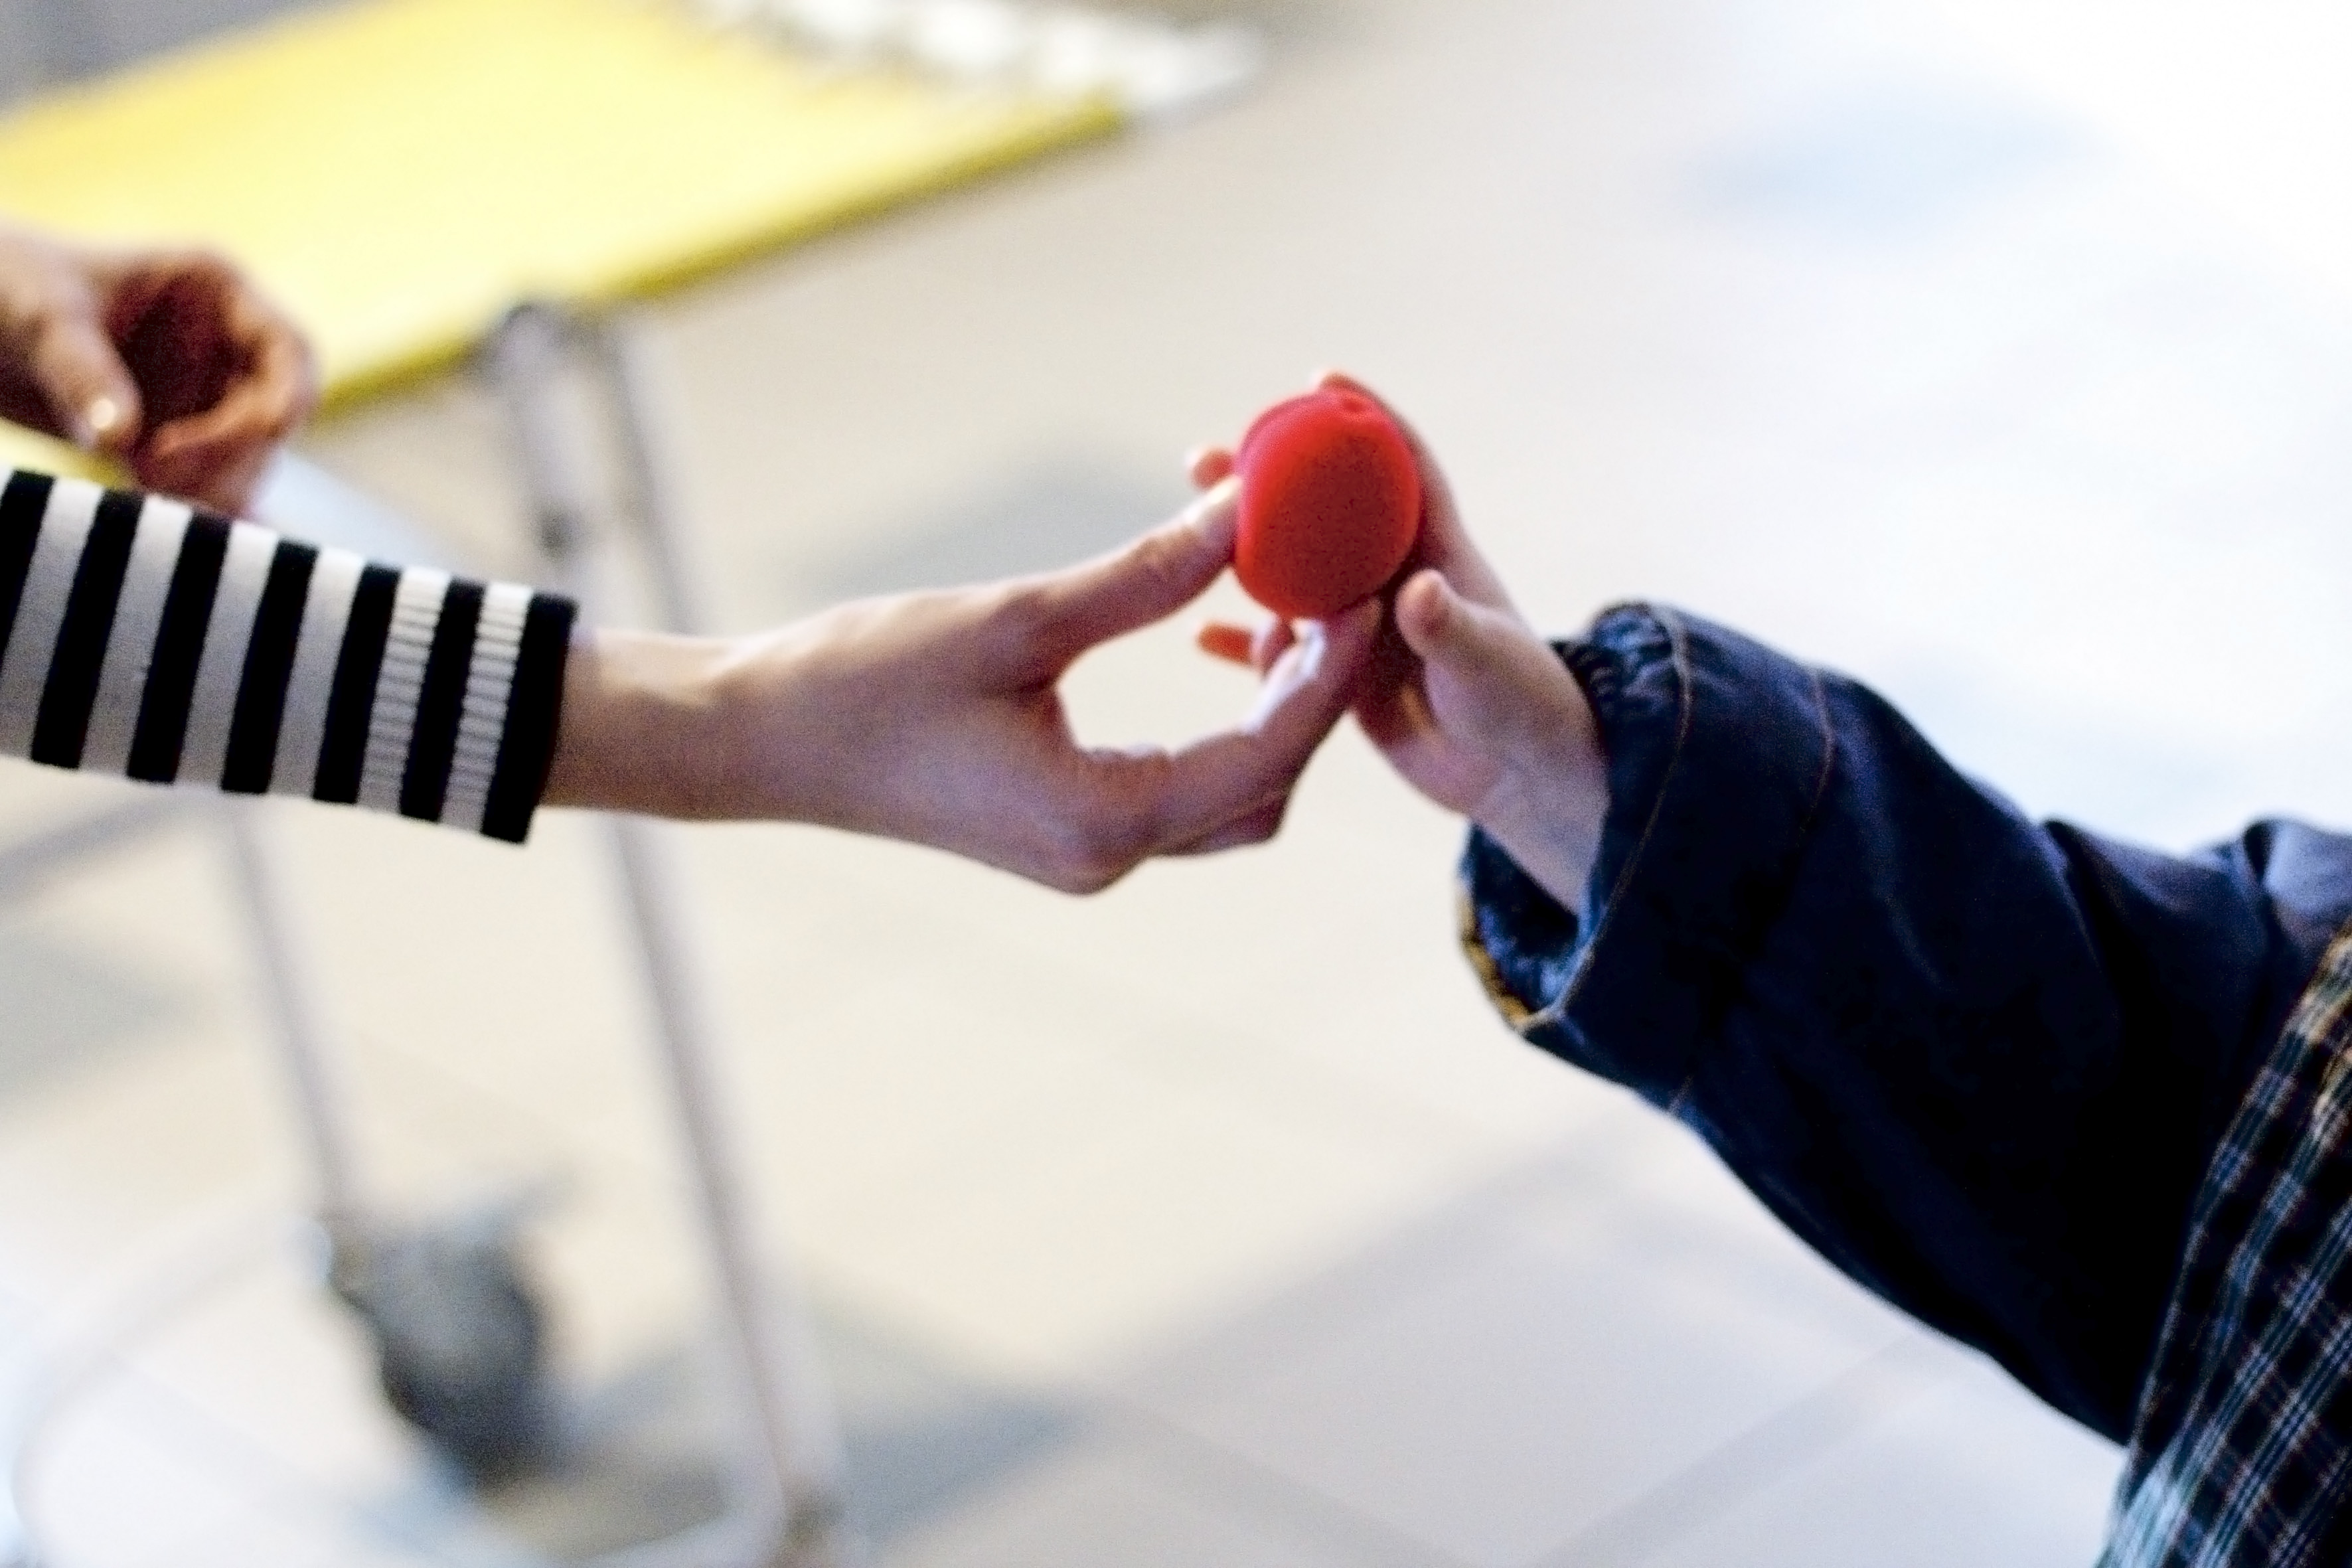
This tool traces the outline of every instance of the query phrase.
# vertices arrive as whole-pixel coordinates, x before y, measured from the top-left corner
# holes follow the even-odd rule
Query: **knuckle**
[[[93,317],[70,301],[45,300],[27,323],[29,342],[32,353],[44,356],[67,356],[79,350],[94,326]]]
[[[1033,684],[1057,678],[1080,636],[1075,611],[1051,583],[1042,580],[1022,580],[993,586],[980,605],[977,628],[982,648],[998,671]]]
[[[213,248],[199,246],[182,247],[168,253],[167,259],[172,266],[182,272],[216,281],[227,281],[237,278],[236,268],[225,254]]]
[[[1102,893],[1123,879],[1128,868],[1098,866],[1067,868],[1055,879],[1053,885],[1060,891],[1075,897],[1090,897]]]
[[[1072,812],[1056,824],[1051,857],[1059,882],[1067,892],[1090,893],[1104,890],[1129,873],[1144,858],[1149,839],[1143,826],[1118,809],[1097,803]]]
[[[1244,825],[1238,835],[1237,843],[1255,846],[1268,843],[1278,836],[1283,825],[1283,815],[1278,812],[1265,815]]]
[[[1055,609],[1041,584],[1022,580],[995,585],[985,590],[980,607],[983,623],[993,630],[1005,652],[1016,654],[1029,650],[1047,636],[1055,622]]]
[[[24,353],[27,366],[50,395],[78,397],[89,392],[94,378],[101,374],[105,355],[92,345],[100,342],[89,321],[68,310],[53,307],[34,323]]]
[[[1145,536],[1135,546],[1130,560],[1135,574],[1157,587],[1171,592],[1187,578],[1192,556],[1190,534],[1164,529]]]
[[[1048,855],[1039,879],[1056,890],[1072,896],[1088,896],[1104,890],[1118,879],[1118,869],[1084,854],[1056,850]]]

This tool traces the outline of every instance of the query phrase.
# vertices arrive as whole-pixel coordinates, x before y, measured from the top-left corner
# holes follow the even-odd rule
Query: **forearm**
[[[547,782],[544,804],[693,819],[725,819],[763,815],[745,786],[741,727],[746,721],[728,698],[735,645],[724,639],[599,628],[575,636],[565,675],[562,721]]]
[[[475,583],[429,569],[378,566],[347,552],[314,549],[252,525],[195,512],[177,502],[20,472],[0,486],[0,752],[58,766],[244,794],[276,793],[385,811],[517,841],[525,836],[544,773],[572,612],[567,602],[519,586]]]
[[[1563,669],[1559,698],[1529,714],[1520,745],[1529,762],[1506,771],[1473,813],[1472,818],[1547,895],[1572,915],[1582,919],[1590,903],[1590,883],[1609,812],[1611,791],[1607,761],[1591,705]]]

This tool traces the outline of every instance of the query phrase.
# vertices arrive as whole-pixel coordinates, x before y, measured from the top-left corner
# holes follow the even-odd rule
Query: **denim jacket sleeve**
[[[2231,844],[2178,859],[2026,819],[2002,797],[1958,774],[1883,700],[1853,682],[1797,664],[1736,634],[1661,608],[1613,610],[1563,654],[1592,699],[1610,761],[1612,803],[1582,928],[1480,834],[1465,852],[1465,944],[1504,1016],[1530,1042],[1632,1089],[1691,1126],[1780,1218],[1843,1271],[1928,1324],[1990,1354],[2056,1408],[2118,1441],[2126,1436],[2199,1182],[2230,1118],[2331,933],[2352,914],[2352,841],[2289,823],[2259,824]]]

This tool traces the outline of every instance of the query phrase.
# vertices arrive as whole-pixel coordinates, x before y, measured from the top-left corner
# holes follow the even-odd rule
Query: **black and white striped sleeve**
[[[348,552],[311,547],[170,500],[19,470],[0,486],[0,753],[148,781],[215,786],[229,793],[292,795],[387,811],[519,843],[526,835],[551,760],[574,609],[568,600],[512,584],[482,584],[432,569],[377,565]]]

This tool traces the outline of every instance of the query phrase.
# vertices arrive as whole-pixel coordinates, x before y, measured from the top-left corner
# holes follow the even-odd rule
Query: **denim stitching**
[[[1677,728],[1673,746],[1653,807],[1641,835],[1603,905],[1603,911],[1586,942],[1585,956],[1558,998],[1528,1019],[1518,1031],[1522,1034],[1559,1022],[1593,969],[1593,961],[1615,912],[1640,869],[1649,845],[1659,826],[1694,724],[1695,699],[1685,627],[1671,611],[1643,606],[1669,634],[1677,684]]]

